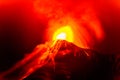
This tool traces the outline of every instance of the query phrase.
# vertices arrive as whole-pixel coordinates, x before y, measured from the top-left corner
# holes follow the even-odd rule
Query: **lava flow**
[[[68,46],[68,42],[66,41],[68,41],[72,42],[73,40],[73,35],[72,30],[68,27],[64,27],[55,32],[53,38],[53,42],[46,42],[45,44],[41,44],[36,47],[33,52],[24,58],[24,59],[17,63],[17,64],[7,71],[1,74],[0,78],[4,78],[3,79],[9,75],[9,76],[13,76],[10,74],[13,73],[18,70],[20,70],[20,72],[18,76],[17,77],[18,80],[22,80],[24,79],[34,72],[38,69],[42,67],[49,62],[50,63],[51,61],[54,66],[55,64],[55,63],[54,59],[60,49],[61,48],[67,46]],[[66,52],[65,53],[64,55],[68,53],[70,51]]]

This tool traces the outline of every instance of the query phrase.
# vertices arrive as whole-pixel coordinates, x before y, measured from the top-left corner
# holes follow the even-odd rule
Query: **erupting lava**
[[[63,32],[59,34],[56,39],[60,39],[65,40],[66,38],[66,33]]]
[[[69,27],[71,26],[64,26],[66,27],[62,27],[56,31],[55,32],[53,36],[53,40],[65,40],[69,42],[73,42],[73,33],[71,28]]]

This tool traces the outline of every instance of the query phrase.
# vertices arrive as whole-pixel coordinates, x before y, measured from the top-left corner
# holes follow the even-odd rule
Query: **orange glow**
[[[53,40],[56,40],[61,39],[59,40],[63,39],[61,40],[66,40],[70,42],[73,42],[73,33],[71,28],[69,27],[71,26],[64,26],[66,27],[62,27],[58,29],[58,30],[54,32],[53,36]]]
[[[66,40],[73,43],[78,46],[84,48],[92,48],[98,44],[103,40],[104,40],[105,35],[104,34],[104,29],[102,29],[102,26],[100,22],[96,11],[95,10],[93,3],[88,1],[89,2],[84,2],[79,1],[75,4],[70,0],[61,0],[63,1],[55,0],[51,0],[49,3],[49,0],[35,0],[34,5],[35,11],[40,15],[44,15],[48,20],[46,29],[45,38],[44,36],[45,41],[50,41],[60,39]]]

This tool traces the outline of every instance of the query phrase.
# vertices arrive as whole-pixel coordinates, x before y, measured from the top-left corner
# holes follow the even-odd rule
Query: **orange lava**
[[[53,40],[65,40],[71,42],[73,42],[73,38],[74,40],[73,35],[72,29],[68,26],[64,26],[66,27],[62,27],[55,31],[53,35]]]

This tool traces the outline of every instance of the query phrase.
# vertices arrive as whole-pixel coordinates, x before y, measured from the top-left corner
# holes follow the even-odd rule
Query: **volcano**
[[[38,45],[33,51],[33,52],[28,55],[22,60],[17,63],[17,64],[7,71],[1,74],[2,80],[40,80],[111,80],[112,78],[110,77],[108,77],[112,75],[112,68],[111,66],[112,64],[110,60],[111,60],[111,56],[105,55],[100,54],[94,51],[95,50],[85,49],[81,48],[72,43],[65,40],[58,40],[56,41]],[[52,46],[51,44],[52,42]],[[111,79],[108,79],[109,78]]]

